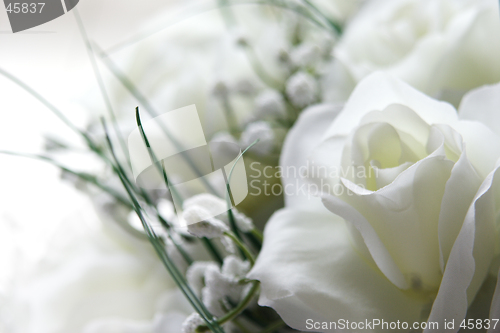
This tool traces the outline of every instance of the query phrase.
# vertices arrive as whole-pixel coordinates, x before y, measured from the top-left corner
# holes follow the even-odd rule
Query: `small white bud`
[[[174,206],[172,202],[168,200],[162,199],[160,199],[157,205],[157,208],[160,215],[165,219],[170,222],[175,222],[173,221],[177,218],[176,217]]]
[[[236,45],[243,47],[245,47],[249,45],[249,39],[247,34],[243,29],[239,28],[232,30],[232,36],[234,41]]]
[[[214,315],[219,317],[224,315],[225,312],[223,307],[222,304],[227,307],[228,305],[226,300],[224,297],[220,298],[218,294],[217,296],[210,288],[206,287],[204,287],[202,291],[202,299],[203,303],[208,310],[208,311]]]
[[[218,316],[222,315],[224,313],[224,309],[222,308],[221,303],[225,304],[228,297],[233,302],[238,302],[240,298],[242,286],[238,284],[238,280],[232,276],[222,274],[218,267],[209,267],[206,271],[204,276],[205,282],[205,287],[202,291],[202,298],[203,302],[209,310],[209,311]],[[225,306],[228,307],[229,303]]]
[[[204,286],[204,278],[206,270],[211,267],[216,269],[219,267],[213,262],[205,262],[197,261],[192,264],[188,269],[186,273],[186,278],[188,283],[198,296],[201,296],[201,291]]]
[[[286,86],[286,92],[292,103],[294,105],[297,107],[303,108],[311,104],[317,100],[318,90],[317,82],[315,80],[312,76],[304,72],[298,72],[288,79]]]
[[[250,264],[248,261],[244,261],[234,255],[230,255],[224,258],[223,264],[221,270],[224,275],[232,276],[238,278],[244,277],[250,269]]]
[[[182,325],[182,333],[195,333],[196,328],[199,326],[204,324],[204,322],[200,315],[196,312],[188,316]]]
[[[222,132],[217,132],[217,133],[213,135],[212,139],[210,140],[211,144],[212,142],[223,143],[228,143],[226,142],[232,143],[236,145],[238,144],[236,138],[229,133],[225,131],[220,131]]]
[[[256,117],[275,116],[281,116],[285,115],[286,111],[285,103],[283,97],[279,92],[275,90],[270,89],[262,92],[258,95],[255,101],[255,105],[256,109],[255,111]]]
[[[232,210],[234,219],[238,229],[244,232],[249,232],[254,229],[254,226],[251,218],[248,217],[234,208]]]
[[[225,82],[221,81],[219,81],[215,83],[212,89],[212,93],[215,97],[223,99],[227,97],[229,93],[229,90]]]
[[[252,96],[254,95],[256,90],[255,86],[250,80],[246,79],[241,79],[236,82],[233,87],[233,91],[238,94],[245,96]]]
[[[236,252],[236,246],[231,238],[227,236],[224,236],[220,238],[220,240],[222,244],[228,253],[235,254]]]
[[[226,201],[216,196],[206,193],[196,195],[184,201],[184,207],[185,211],[192,207],[197,207],[205,210],[204,217],[212,217],[216,216],[227,225],[229,225],[229,220],[227,211],[228,209],[228,205]],[[250,232],[254,227],[252,220],[235,208],[232,208],[233,215],[236,224],[239,229],[244,232]],[[195,219],[189,220],[185,218],[188,224]],[[193,214],[197,211],[189,212],[189,214]],[[188,218],[192,218],[189,215]]]
[[[298,46],[292,50],[290,56],[295,66],[303,68],[311,67],[317,64],[321,57],[321,50],[319,46],[311,43],[303,43]]]
[[[253,143],[255,140],[259,139],[259,142],[254,145],[251,150],[260,155],[266,155],[270,153],[273,149],[275,145],[275,135],[273,130],[269,123],[262,121],[258,121],[249,124],[244,131],[241,136],[240,140],[240,144],[244,147],[246,147]]]
[[[187,209],[191,207],[197,206],[201,207],[207,211],[212,215],[209,216],[215,216],[223,212],[227,209],[227,205],[226,201],[216,196],[206,193],[193,196],[185,200],[183,204],[184,209]]]
[[[213,218],[208,218],[206,220],[191,224],[188,225],[188,232],[194,236],[202,238],[202,237],[211,238],[222,237],[223,233],[229,230],[227,226],[221,221],[217,219]]]
[[[222,274],[219,268],[211,266],[206,269],[204,277],[205,281],[205,286],[210,289],[211,293],[218,298],[222,298],[228,295],[235,294],[232,292],[238,285],[238,281],[234,277],[227,275]]]
[[[240,152],[240,148],[236,138],[229,133],[224,131],[222,131],[215,134],[210,141],[209,146],[211,152],[213,157],[220,156],[225,156],[228,154],[234,154],[236,157]]]
[[[292,62],[290,55],[288,51],[283,49],[280,49],[277,56],[279,62],[284,65],[286,66],[290,66]]]

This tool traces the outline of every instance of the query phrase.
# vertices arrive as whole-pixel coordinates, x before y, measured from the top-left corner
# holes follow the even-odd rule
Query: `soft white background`
[[[14,272],[28,266],[43,254],[54,232],[64,221],[82,213],[93,214],[82,210],[88,210],[87,198],[59,179],[59,170],[45,163],[23,158],[0,155],[0,294],[8,286],[8,282],[15,276]],[[74,16],[71,12],[51,22],[24,32],[12,34],[5,9],[0,5],[0,67],[10,72],[31,86],[64,112],[77,124],[82,124],[88,111],[78,105],[78,99],[89,85],[97,86]],[[180,0],[81,0],[77,7],[91,38],[106,48],[137,35],[141,32],[153,30],[176,17],[181,9]],[[37,153],[42,151],[44,134],[57,133],[61,136],[72,135],[54,115],[36,100],[9,80],[0,75],[0,111],[2,127],[0,131],[0,150]],[[186,6],[187,1],[182,1],[182,7]]]

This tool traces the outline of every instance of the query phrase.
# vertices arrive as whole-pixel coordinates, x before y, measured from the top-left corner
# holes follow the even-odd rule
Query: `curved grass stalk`
[[[74,7],[73,11],[81,36],[85,45],[88,56],[90,61],[104,101],[108,112],[112,121],[113,128],[118,138],[121,148],[123,151],[124,156],[128,156],[128,152],[124,137],[118,127],[117,119],[107,92],[106,87],[103,80],[96,61],[95,57],[95,53],[93,49],[80,16],[79,13],[78,8]]]
[[[139,109],[137,106],[136,111],[136,117],[137,125],[139,129],[147,149],[152,163],[156,166],[158,172],[162,174],[165,184],[166,188],[170,191],[173,197],[176,196],[180,203],[182,202],[182,198],[175,188],[171,186],[162,160],[161,166],[154,152],[151,148],[145,132],[143,128],[142,123],[140,117]],[[203,244],[217,262],[222,263],[223,260],[221,255],[213,243],[209,239],[204,237],[201,240]],[[176,215],[177,213],[174,204],[174,208]]]
[[[167,28],[188,19],[204,14],[213,10],[220,9],[224,7],[229,7],[241,5],[266,5],[275,7],[294,12],[299,15],[307,19],[315,25],[321,28],[337,34],[337,30],[333,28],[330,24],[326,24],[319,21],[310,13],[302,7],[298,7],[296,4],[286,3],[284,1],[270,0],[249,0],[234,2],[236,1],[220,1],[217,6],[206,6],[205,8],[199,9],[194,13],[183,16],[181,19],[176,20],[172,20],[169,24],[158,27],[132,37],[115,45],[108,48],[104,51],[101,50],[100,57],[107,56],[113,53],[115,53],[127,47],[135,44],[162,31]]]
[[[95,186],[113,197],[118,202],[127,207],[133,209],[131,202],[124,197],[113,189],[99,182],[96,177],[89,174],[78,172],[65,167],[49,157],[41,155],[20,153],[7,151],[0,151],[0,154],[29,158],[47,162],[57,167],[62,171],[69,173],[77,177],[82,180]],[[132,227],[127,223],[122,223],[121,221],[117,221],[118,225],[125,229],[129,233],[133,236],[143,240],[147,240],[147,235]]]
[[[222,333],[224,332],[215,318],[206,308],[189,286],[187,282],[176,266],[166,252],[161,242],[147,221],[142,211],[142,208],[129,185],[130,181],[125,179],[126,175],[120,172],[117,174],[132,202],[135,211],[140,220],[147,235],[150,241],[161,260],[178,286],[196,311],[200,314],[201,318],[205,321],[206,327],[215,333]],[[103,127],[106,135],[106,139],[115,163],[119,164],[110,139],[104,119],[102,121]]]
[[[260,283],[259,281],[253,280],[252,283],[252,287],[242,301],[233,309],[217,320],[217,324],[221,325],[230,321],[237,317],[248,305],[259,289]],[[207,325],[201,325],[194,331],[198,333],[209,331],[209,327]]]
[[[138,102],[142,104],[146,111],[153,117],[157,117],[159,114],[140,91],[135,86],[118,68],[104,52],[100,49],[98,45],[94,44],[98,50],[104,63],[107,67],[130,93],[136,98]],[[198,176],[204,185],[213,195],[217,192],[209,182],[204,179],[202,174],[194,162],[187,156],[183,155],[188,165]],[[175,138],[161,122],[159,122],[159,126],[163,132],[179,151],[184,151],[182,148],[182,144]]]

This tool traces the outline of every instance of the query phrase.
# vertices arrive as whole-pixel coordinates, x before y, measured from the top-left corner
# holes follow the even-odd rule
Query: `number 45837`
[[[9,3],[7,7],[6,6],[6,11],[9,13],[41,13],[45,4],[46,3]]]

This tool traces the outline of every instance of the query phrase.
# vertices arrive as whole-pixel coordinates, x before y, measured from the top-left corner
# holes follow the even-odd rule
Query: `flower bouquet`
[[[38,274],[27,290],[49,288],[44,298],[24,302],[37,324],[24,332],[151,332],[291,332],[295,330],[319,332],[500,332],[500,214],[500,11],[495,0],[332,0],[270,0],[253,3],[246,1],[218,1],[215,5],[195,4],[184,18],[161,33],[149,33],[106,50],[91,39],[79,14],[76,19],[97,79],[80,102],[91,113],[84,127],[70,121],[64,113],[13,75],[0,69],[1,74],[22,87],[58,116],[77,134],[78,139],[47,138],[45,153],[26,157],[44,160],[60,168],[62,178],[87,194],[100,220],[99,228],[75,235],[65,262]],[[74,154],[84,155],[91,166],[85,170],[70,165]]]

